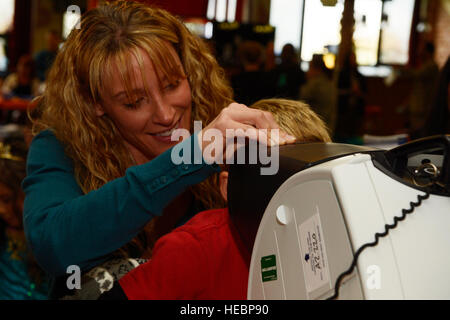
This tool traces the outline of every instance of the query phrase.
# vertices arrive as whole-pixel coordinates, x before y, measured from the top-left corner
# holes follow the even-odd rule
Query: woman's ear
[[[103,116],[105,113],[104,109],[102,105],[98,103],[96,103],[95,106],[94,105],[96,115],[99,117]]]
[[[224,200],[227,201],[227,195],[228,177],[228,171],[223,171],[221,172],[220,172],[219,176],[220,192]]]

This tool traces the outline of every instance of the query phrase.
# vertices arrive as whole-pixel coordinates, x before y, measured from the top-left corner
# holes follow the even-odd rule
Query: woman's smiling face
[[[142,61],[141,66],[136,57],[131,55],[130,65],[132,69],[131,76],[131,96],[127,93],[127,89],[118,69],[113,71],[110,76],[105,82],[105,88],[101,103],[96,106],[96,112],[98,116],[106,115],[110,117],[121,133],[136,163],[142,164],[156,157],[176,144],[179,141],[171,141],[171,134],[173,130],[180,128],[190,131],[192,106],[190,85],[184,72],[180,59],[171,45],[167,44],[169,51],[182,71],[183,75],[171,81],[161,72],[157,70],[147,54],[143,50],[139,50]]]

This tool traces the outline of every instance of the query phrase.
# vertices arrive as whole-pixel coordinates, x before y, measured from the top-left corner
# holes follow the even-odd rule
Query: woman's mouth
[[[178,120],[176,124],[170,129],[162,132],[149,134],[158,140],[165,142],[171,142],[171,137],[173,132],[179,128],[180,124],[180,120]]]

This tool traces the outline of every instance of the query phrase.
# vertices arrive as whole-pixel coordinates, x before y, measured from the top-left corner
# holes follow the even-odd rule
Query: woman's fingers
[[[207,127],[201,131],[203,157],[206,162],[210,163],[214,162],[219,163],[227,163],[227,159],[232,157],[239,143],[245,142],[245,137],[254,140],[258,140],[258,130],[252,126],[231,120],[227,120],[226,122],[220,124],[219,128],[217,127]],[[261,140],[267,141],[267,137],[262,135]]]
[[[278,129],[279,127],[273,116],[270,112],[249,108],[242,104],[232,103],[226,108],[222,111],[218,118],[222,116],[227,120],[237,121],[238,123],[250,125],[258,129],[266,129],[268,137],[274,136],[274,139],[272,139],[272,144],[274,143],[282,145],[282,144],[295,142],[295,137],[289,135],[283,131]],[[279,130],[278,135],[274,135],[275,130]]]
[[[229,157],[237,147],[237,141],[245,141],[245,138],[256,140],[260,143],[268,146],[281,145],[295,142],[295,138],[280,130],[272,114],[261,110],[252,109],[240,104],[232,103],[226,108],[206,127],[201,131],[201,141],[204,159],[208,162],[219,162],[219,160],[226,160],[227,156]]]
[[[235,137],[246,136],[252,139],[257,140],[262,143],[269,145],[284,144],[286,140],[282,139],[279,139],[278,128],[259,129],[249,123],[236,121],[233,114],[226,113],[222,113],[205,128],[202,130],[203,144],[208,144],[209,137],[218,135],[220,132],[224,142],[227,138],[227,136],[233,136]]]
[[[257,129],[252,126],[231,120],[226,123],[226,129],[224,133],[216,128],[204,128],[201,132],[203,158],[208,163],[228,163],[229,160],[234,157],[235,151],[239,148],[244,146],[247,138],[250,140],[255,141],[254,148],[259,143],[260,147],[267,148],[267,146],[271,146],[278,145],[278,134],[277,133],[270,135],[266,129]],[[256,157],[258,155],[252,155]]]
[[[248,124],[256,128],[261,129],[267,129],[269,137],[274,131],[271,130],[279,130],[279,126],[270,112],[256,109],[249,108],[241,104],[233,103],[224,111],[230,113],[230,117],[235,121],[242,123]],[[285,133],[280,131],[276,144],[282,144],[287,143],[291,140],[295,140],[295,137],[290,137]]]
[[[234,121],[245,123],[253,126],[259,129],[278,129],[279,127],[275,120],[270,112],[254,109],[249,108],[241,104],[233,103],[223,110],[223,112],[228,112]]]

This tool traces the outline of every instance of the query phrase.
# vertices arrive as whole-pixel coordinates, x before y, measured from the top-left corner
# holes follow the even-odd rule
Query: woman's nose
[[[155,102],[155,107],[152,118],[153,123],[158,124],[164,126],[171,126],[173,123],[175,117],[176,109],[169,103],[168,103],[162,99],[157,99]]]

